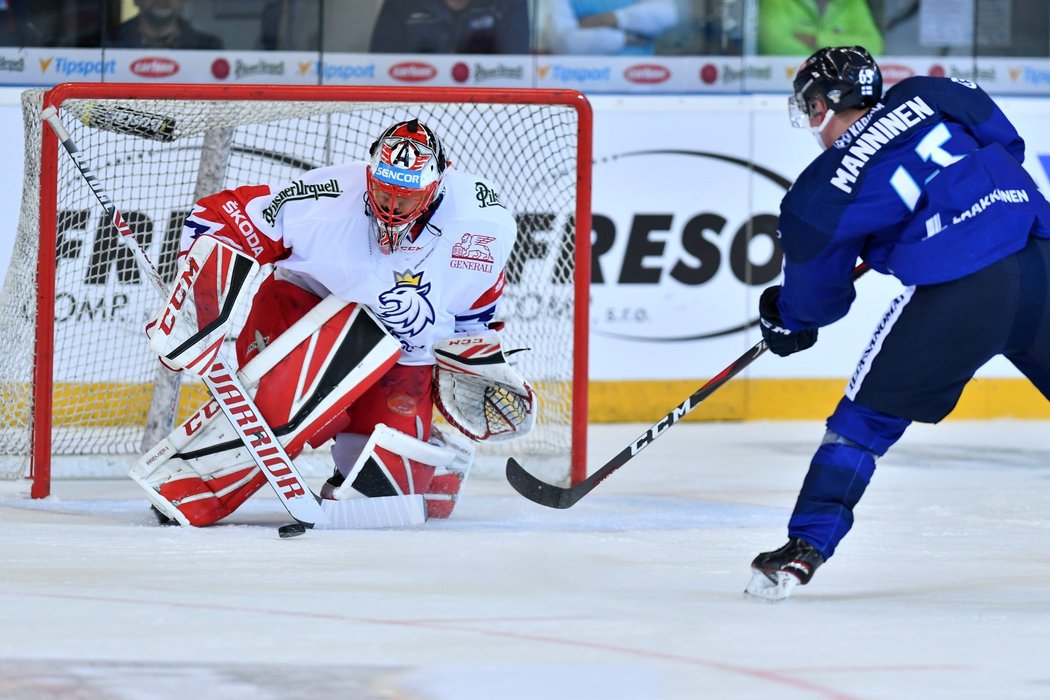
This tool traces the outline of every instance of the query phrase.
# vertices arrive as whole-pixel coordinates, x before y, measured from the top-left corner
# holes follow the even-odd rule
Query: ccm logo
[[[631,82],[645,84],[652,84],[661,83],[669,79],[671,74],[669,69],[663,66],[654,64],[642,64],[628,67],[624,73],[624,77]]]
[[[220,411],[219,407],[216,401],[212,400],[207,403],[187,420],[184,424],[184,433],[189,437],[195,434],[210,421],[210,419]]]
[[[190,287],[194,278],[200,270],[198,260],[190,258],[187,267],[180,276],[178,280],[158,325],[160,330],[168,336],[172,333],[177,315],[186,299]]]
[[[404,62],[392,66],[388,71],[390,76],[395,79],[408,82],[420,82],[429,80],[435,77],[437,73],[437,69],[432,65],[420,62]]]
[[[140,77],[155,78],[160,78],[169,77],[175,74],[179,71],[179,64],[173,60],[161,57],[146,57],[136,60],[130,64],[130,69],[132,73]]]
[[[472,345],[483,344],[485,341],[481,338],[469,338],[465,339],[451,339],[447,341],[447,345]]]

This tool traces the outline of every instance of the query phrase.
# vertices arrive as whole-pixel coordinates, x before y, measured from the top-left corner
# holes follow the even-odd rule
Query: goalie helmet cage
[[[38,499],[49,495],[53,476],[116,476],[170,429],[171,417],[158,416],[163,376],[145,341],[143,325],[159,308],[157,297],[78,170],[41,119],[42,108],[55,106],[72,138],[166,281],[172,281],[182,222],[198,197],[245,184],[280,184],[311,168],[366,159],[369,145],[392,122],[418,117],[437,131],[454,168],[486,177],[518,222],[519,239],[510,258],[500,319],[506,321],[504,348],[531,348],[514,356],[519,371],[534,384],[541,401],[536,429],[524,438],[479,447],[479,466],[501,474],[507,455],[523,456],[553,479],[574,484],[586,476],[588,286],[590,277],[591,109],[585,98],[576,91],[525,89],[166,85],[79,83],[23,93],[27,164],[18,235],[0,296],[0,484],[16,482],[18,491]],[[206,399],[202,384],[183,379],[175,420],[182,420]]]

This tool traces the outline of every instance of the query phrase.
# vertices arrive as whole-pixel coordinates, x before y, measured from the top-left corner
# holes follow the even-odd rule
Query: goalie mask
[[[370,160],[367,170],[367,201],[377,228],[377,239],[384,252],[393,252],[406,240],[413,224],[430,209],[438,194],[443,173],[447,164],[442,146],[436,135],[416,118],[390,126],[370,147]]]
[[[793,82],[793,95],[788,99],[789,114],[792,125],[798,128],[810,128],[823,148],[821,133],[834,114],[847,109],[872,107],[881,99],[883,86],[881,71],[868,51],[860,46],[822,48],[808,58],[800,68]],[[822,99],[827,111],[822,123],[812,127],[808,121],[812,115],[814,99]]]

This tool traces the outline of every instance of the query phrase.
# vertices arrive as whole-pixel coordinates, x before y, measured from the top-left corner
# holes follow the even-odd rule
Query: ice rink
[[[449,700],[924,699],[1050,698],[1050,423],[950,421],[939,426],[915,426],[881,463],[857,514],[857,524],[834,558],[789,600],[775,605],[742,598],[754,554],[784,544],[787,518],[812,451],[824,432],[821,423],[680,423],[569,511],[547,510],[520,497],[500,480],[472,480],[453,518],[412,530],[310,532],[294,540],[278,540],[275,527],[289,521],[272,497],[255,496],[228,524],[199,530],[158,526],[131,480],[58,481],[47,501],[0,500],[0,699],[144,700],[271,699]],[[590,431],[591,465],[601,465],[648,426],[595,426]]]

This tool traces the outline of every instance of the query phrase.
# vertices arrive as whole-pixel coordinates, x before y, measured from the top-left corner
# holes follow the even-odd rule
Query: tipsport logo
[[[80,77],[85,78],[95,76],[104,76],[114,73],[116,69],[116,59],[94,61],[90,60],[73,60],[61,57],[39,58],[40,72],[47,75],[53,66],[53,73],[65,77]]]

